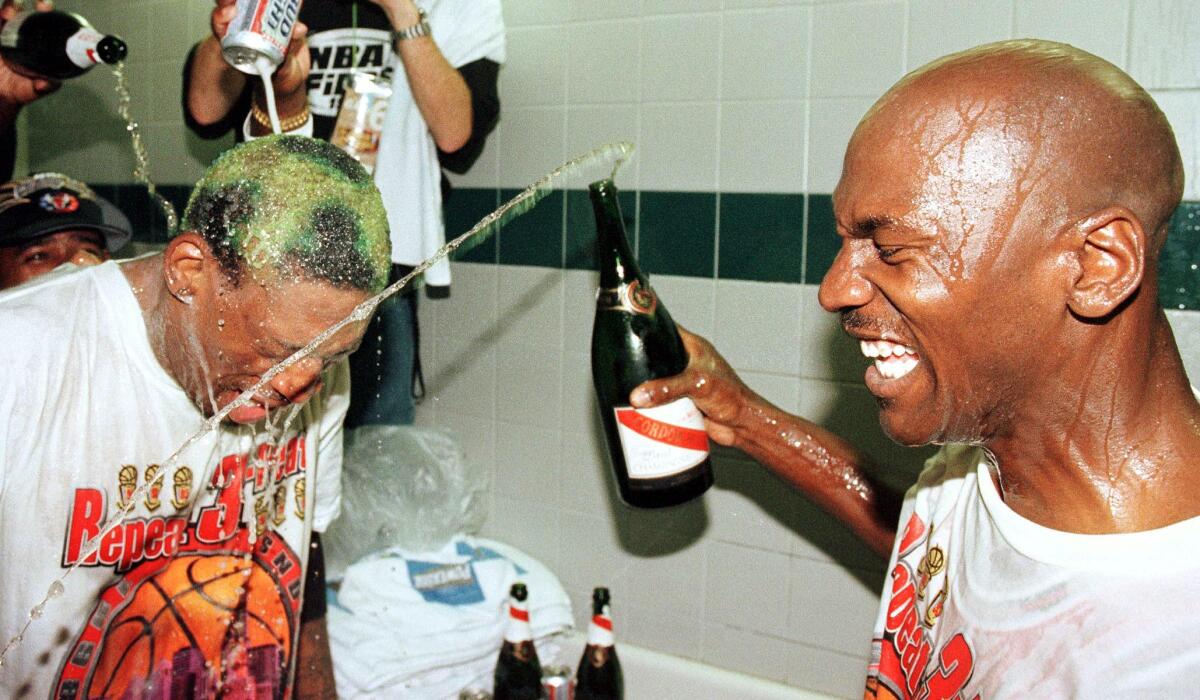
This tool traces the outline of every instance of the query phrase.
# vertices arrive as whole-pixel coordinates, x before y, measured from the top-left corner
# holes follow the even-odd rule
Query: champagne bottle
[[[702,494],[713,482],[708,440],[701,415],[689,398],[683,398],[650,409],[632,409],[627,400],[632,389],[644,381],[675,375],[686,368],[688,357],[671,316],[640,271],[625,234],[615,186],[610,179],[590,184],[590,193],[598,233],[597,252],[600,280],[592,337],[592,364],[593,378],[611,461],[622,499],[630,505],[649,508],[676,505]]]
[[[493,696],[495,700],[541,700],[544,696],[541,675],[541,668],[534,645],[526,602],[527,590],[523,583],[514,583],[510,589],[509,610],[502,644],[494,673],[494,685]]]
[[[623,700],[624,695],[623,676],[615,648],[612,621],[610,611],[610,594],[608,588],[598,587],[593,590],[593,616],[589,626],[587,642],[576,675],[574,700]]]
[[[99,33],[79,14],[55,10],[44,12],[29,10],[17,14],[0,29],[0,55],[14,71],[28,77],[61,80],[81,75],[99,63],[116,63],[127,56],[127,46],[120,38]]]

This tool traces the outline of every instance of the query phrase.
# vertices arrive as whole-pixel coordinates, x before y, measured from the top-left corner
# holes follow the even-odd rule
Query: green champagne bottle
[[[612,620],[610,610],[610,594],[608,588],[598,587],[593,590],[593,616],[589,625],[587,643],[582,655],[575,678],[574,700],[624,700],[623,676],[615,647]]]
[[[592,183],[589,188],[597,229],[597,261],[600,279],[592,338],[591,369],[613,469],[622,499],[632,506],[650,508],[672,506],[701,495],[713,482],[708,439],[701,414],[687,397],[650,409],[633,409],[627,401],[631,390],[644,381],[675,375],[684,370],[689,360],[673,320],[639,268],[626,238],[615,186],[609,179]]]

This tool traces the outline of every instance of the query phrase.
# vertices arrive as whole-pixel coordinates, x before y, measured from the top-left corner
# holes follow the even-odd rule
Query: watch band
[[[402,29],[392,31],[392,37],[394,42],[428,36],[430,35],[430,26],[428,22],[426,13],[423,8],[418,8],[419,20],[416,24]]]

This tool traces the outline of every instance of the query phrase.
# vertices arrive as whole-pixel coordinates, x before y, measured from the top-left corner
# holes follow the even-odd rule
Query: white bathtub
[[[833,700],[832,696],[799,689],[748,675],[717,668],[709,665],[625,643],[619,643],[618,652],[625,681],[625,696],[631,700]],[[584,636],[575,635],[565,643],[562,659],[578,659],[584,645]]]

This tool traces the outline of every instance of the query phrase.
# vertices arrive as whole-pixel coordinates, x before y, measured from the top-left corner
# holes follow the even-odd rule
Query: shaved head
[[[1036,204],[1035,210],[1015,212],[1022,223],[1050,224],[1113,205],[1126,207],[1139,218],[1147,233],[1147,265],[1154,266],[1170,217],[1182,197],[1184,176],[1181,158],[1171,126],[1150,95],[1128,75],[1106,60],[1066,44],[1037,40],[1014,40],[987,44],[940,58],[906,75],[869,110],[856,131],[856,137],[872,130],[917,127],[916,135],[932,156],[973,153],[978,168],[989,168],[996,179],[1009,177],[1010,202],[1020,207]],[[985,181],[989,173],[977,172]]]

